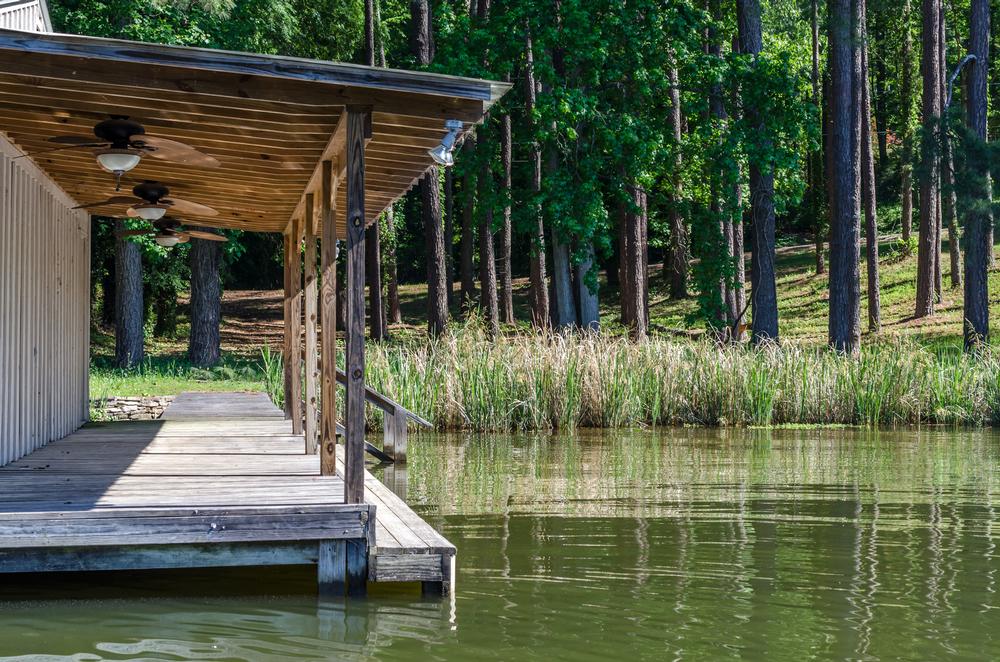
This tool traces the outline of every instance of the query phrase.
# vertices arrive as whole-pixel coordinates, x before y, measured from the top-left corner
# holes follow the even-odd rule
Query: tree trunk
[[[438,167],[432,167],[420,180],[419,185],[425,240],[425,249],[428,287],[427,308],[428,330],[431,335],[438,335],[447,331],[448,317],[446,259],[442,224]],[[432,16],[428,0],[411,0],[410,6],[412,23],[411,44],[418,65],[425,67],[432,62],[434,54]]]
[[[115,253],[109,256],[104,263],[104,274],[101,280],[102,296],[100,315],[101,322],[106,325],[111,326],[115,324],[116,320],[116,286],[115,288],[116,274],[115,263],[117,250]]]
[[[940,142],[936,143],[939,149],[935,154],[938,160],[937,215],[937,227],[936,231],[937,243],[937,249],[934,255],[935,261],[935,288],[936,302],[941,304],[943,288],[943,271],[942,260],[945,217],[944,201],[945,191],[944,152],[940,148],[943,142],[942,131],[938,131],[937,134]],[[943,2],[939,2],[939,44],[940,50],[939,61],[940,65],[939,92],[942,110],[941,126],[944,126],[944,105],[946,97],[946,83],[947,71],[946,48],[945,13]]]
[[[857,0],[828,0],[830,73],[830,90],[829,101],[831,128],[829,139],[831,169],[828,173],[831,191],[830,203],[832,214],[829,290],[829,342],[836,350],[855,353],[859,348],[860,333],[859,288],[859,229],[860,221],[859,188],[860,160],[859,83],[860,65],[857,18]]]
[[[597,272],[593,245],[587,241],[580,249],[582,257],[575,267],[575,278],[577,289],[577,298],[580,312],[579,325],[583,330],[600,331],[600,322],[597,277]],[[593,285],[589,282],[593,278]]]
[[[398,287],[397,264],[395,241],[397,236],[395,226],[394,210],[391,205],[385,212],[385,217],[387,228],[394,240],[386,256],[388,311],[388,323],[397,324],[402,322]]]
[[[979,170],[976,182],[978,186],[977,205],[971,205],[965,221],[964,338],[966,350],[971,350],[989,342],[989,315],[988,282],[989,257],[992,252],[992,238],[988,230],[992,225],[992,219],[985,209],[991,201],[991,187],[989,173],[985,164],[978,164]],[[980,140],[987,141],[988,71],[990,44],[990,0],[971,0],[970,13],[970,51],[977,59],[969,64],[969,91],[967,101],[968,127]]]
[[[874,57],[874,81],[869,80],[869,91],[874,90],[873,112],[876,130],[875,140],[878,148],[878,173],[884,173],[888,162],[887,112],[886,101],[886,76],[885,59],[880,57]],[[880,46],[885,43],[884,24],[880,21],[870,32]],[[871,50],[868,45],[870,40],[866,39],[866,62],[868,61]],[[878,56],[879,50],[877,46],[874,51]],[[866,17],[866,32],[868,22]],[[871,79],[871,74],[869,70],[869,78]]]
[[[751,160],[749,173],[753,227],[752,273],[753,287],[751,292],[753,313],[752,322],[752,341],[756,344],[779,340],[777,299],[774,267],[775,237],[774,180],[772,163]],[[737,0],[737,11],[740,45],[740,51],[757,58],[762,50],[761,8],[759,0]],[[743,107],[751,127],[757,127],[761,134],[766,130],[764,120],[753,103]]]
[[[386,272],[387,302],[388,307],[387,318],[383,320],[384,334],[388,334],[388,324],[399,324],[402,320],[399,300],[396,249],[397,234],[396,236],[394,213],[393,207],[390,205],[385,214],[386,227],[392,239],[385,253],[384,266]],[[384,42],[381,33],[381,19],[380,4],[379,0],[374,0],[373,38],[375,46],[374,50],[377,55],[378,67],[387,67]],[[379,244],[376,249],[381,254],[381,243],[379,238]]]
[[[731,323],[732,340],[737,342],[742,341],[743,337],[742,325],[746,324],[745,313],[746,303],[745,270],[745,256],[742,205],[742,188],[739,175],[733,186],[732,198],[733,202],[732,237],[732,253],[734,257],[734,277],[733,275],[735,306],[738,315]]]
[[[943,181],[942,202],[942,211],[943,221],[947,224],[948,232],[950,267],[950,284],[952,288],[958,288],[962,285],[960,243],[957,214],[957,203],[953,167],[953,158],[950,140],[946,133],[942,137],[942,177]]]
[[[512,139],[511,118],[509,114],[505,114],[501,117],[500,126],[500,145],[502,166],[503,170],[502,181],[504,205],[503,210],[503,221],[500,237],[499,275],[500,279],[499,304],[500,321],[506,324],[514,324],[512,274],[511,270],[512,218],[511,196],[512,188]]]
[[[461,301],[463,308],[468,308],[475,299],[475,267],[474,263],[475,221],[475,202],[476,178],[473,168],[469,167],[464,175],[462,188],[463,204],[462,232],[460,250]],[[475,137],[470,135],[465,140],[463,147],[463,154],[472,162],[476,144]]]
[[[444,186],[445,212],[444,211],[445,223],[444,237],[446,296],[449,307],[454,303],[454,290],[455,268],[453,251],[454,227],[454,177],[453,168],[446,168]]]
[[[222,253],[222,245],[218,242],[192,238],[190,252],[191,288],[190,319],[190,331],[188,353],[189,360],[195,365],[204,367],[216,365],[220,358],[221,283],[219,271]],[[211,233],[211,228],[204,227],[197,229]]]
[[[858,4],[858,15],[860,23],[857,30],[861,38],[860,48],[861,70],[859,82],[861,97],[860,113],[861,183],[861,195],[865,219],[868,319],[869,333],[878,333],[881,327],[879,263],[878,256],[878,231],[876,211],[876,186],[871,129],[871,109],[869,67],[869,44],[866,13],[866,0],[855,0]]]
[[[447,288],[445,264],[445,247],[441,219],[438,168],[434,167],[420,179],[419,188],[421,199],[424,230],[428,287],[427,312],[428,322],[428,330],[431,335],[438,335],[447,331],[448,321]]]
[[[369,293],[369,314],[370,334],[371,340],[382,341],[386,335],[386,325],[385,312],[382,294],[381,254],[379,223],[377,221],[366,229],[365,263],[366,277]]]
[[[810,209],[813,218],[815,253],[815,267],[817,275],[825,273],[824,238],[827,230],[822,208],[824,194],[823,159],[824,149],[822,148],[810,154],[809,165]],[[811,71],[812,99],[817,110],[821,109],[821,122],[823,134],[823,145],[825,146],[827,127],[827,113],[821,97],[820,70],[819,19],[819,0],[811,0],[810,22],[811,26],[812,67]]]
[[[950,138],[946,126],[948,117],[943,117],[944,125],[941,135],[941,204],[942,225],[948,228],[950,284],[953,289],[961,286],[961,261],[957,213],[957,205],[953,167],[953,157]],[[942,70],[942,105],[947,101],[947,87],[946,32],[944,8],[942,3],[941,34],[942,52],[941,56]],[[943,112],[948,111],[943,106]],[[939,228],[940,234],[943,228]]]
[[[673,299],[685,298],[688,296],[687,284],[688,264],[688,238],[683,216],[681,212],[682,188],[682,111],[680,98],[679,75],[676,66],[669,68],[670,86],[670,120],[673,139],[673,155],[670,197],[668,204],[669,247],[664,262],[664,267],[668,281],[670,294]]]
[[[902,143],[901,160],[901,228],[903,241],[909,242],[911,233],[913,209],[912,173],[912,145],[913,141],[912,126],[913,71],[911,14],[912,10],[911,0],[904,0],[903,16],[902,21],[904,30],[901,54],[901,88],[900,100],[902,123],[900,134]]]
[[[915,317],[920,318],[933,314],[936,300],[935,287],[935,255],[938,245],[937,231],[938,223],[938,192],[939,172],[933,136],[925,131],[921,153],[922,165],[920,176],[920,233],[918,246],[917,287]],[[941,68],[940,57],[940,0],[922,0],[922,73],[923,77],[922,114],[925,127],[938,126],[941,110],[940,85]]]
[[[531,189],[534,199],[532,203],[535,221],[531,234],[529,272],[531,295],[532,322],[536,328],[547,328],[549,324],[549,302],[546,272],[544,224],[541,207],[538,200],[542,189],[542,152],[535,138],[531,143],[530,159],[533,167]],[[536,85],[534,69],[533,46],[529,24],[525,24],[525,112],[528,118],[532,118],[536,100]]]
[[[120,368],[130,368],[141,363],[144,359],[144,338],[142,265],[141,246],[125,237],[116,236],[128,229],[122,219],[116,219],[115,224],[116,243],[115,250],[115,365]]]
[[[567,329],[575,326],[577,319],[575,303],[572,288],[571,275],[570,252],[569,246],[560,239],[553,230],[552,245],[552,252],[554,308],[554,325],[560,329]]]
[[[646,290],[643,253],[645,244],[643,213],[643,190],[632,182],[626,186],[628,202],[622,205],[619,220],[621,226],[620,273],[620,285],[622,308],[622,323],[630,329],[632,337],[636,339],[645,337],[648,329],[648,315],[646,310],[645,297]]]
[[[483,158],[478,181],[477,197],[479,201],[478,210],[479,220],[478,224],[480,292],[480,305],[488,333],[495,336],[499,331],[499,316],[497,290],[497,279],[493,233],[494,211],[493,205],[492,178],[490,171],[490,154]],[[488,114],[479,129],[478,150],[484,150],[489,146],[492,135],[489,123],[490,119]]]

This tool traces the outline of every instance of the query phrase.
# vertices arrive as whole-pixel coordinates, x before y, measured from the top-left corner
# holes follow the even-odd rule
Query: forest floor
[[[114,347],[112,328],[97,328],[92,335],[92,398],[114,395],[166,395],[185,390],[234,390],[261,389],[271,367],[261,352],[265,345],[278,352],[282,338],[282,294],[280,290],[257,291],[231,290],[224,293],[221,330],[223,363],[209,370],[194,368],[186,361],[187,301],[181,301],[181,321],[175,339],[151,338],[147,341],[147,360],[140,368],[126,372],[111,368]],[[862,258],[861,282],[863,343],[904,338],[935,347],[961,347],[962,290],[951,286],[947,241],[943,246],[942,262],[944,266],[942,298],[933,317],[914,320],[916,256],[905,252],[899,239],[887,238],[880,244],[880,267],[882,330],[876,335],[867,332],[866,265]],[[827,342],[828,282],[826,274],[816,275],[814,248],[806,244],[779,248],[776,261],[781,340],[804,345],[819,345]],[[703,324],[696,318],[697,302],[694,296],[680,300],[670,299],[661,263],[650,266],[650,311],[652,332],[659,335],[695,338],[704,334]],[[413,339],[423,333],[426,287],[421,284],[406,284],[399,287],[403,323],[390,327],[390,333],[398,338]],[[602,273],[601,304],[603,326],[611,333],[623,331],[618,324],[618,291],[608,285]],[[514,281],[515,314],[521,328],[529,328],[528,285],[526,277]],[[990,273],[991,318],[1000,313],[1000,270]]]

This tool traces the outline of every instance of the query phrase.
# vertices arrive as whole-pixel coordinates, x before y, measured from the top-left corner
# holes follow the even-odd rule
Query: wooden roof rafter
[[[434,164],[427,152],[442,139],[445,119],[461,119],[469,132],[487,110],[510,86],[505,83],[302,59],[64,35],[40,34],[0,30],[0,129],[78,202],[92,203],[114,195],[111,176],[98,168],[90,149],[51,150],[50,138],[57,135],[91,136],[93,125],[113,114],[129,115],[143,124],[148,133],[185,142],[219,159],[219,169],[192,168],[147,157],[126,177],[127,183],[148,180],[163,181],[179,196],[219,209],[218,217],[182,219],[188,223],[262,231],[285,232],[290,218],[302,218],[306,193],[320,194],[319,180],[323,160],[334,160],[336,177],[344,177],[344,110],[348,105],[366,106],[372,110],[372,134],[366,146],[366,216],[370,223]],[[344,187],[333,192],[340,237],[344,235]],[[121,215],[123,207],[96,207],[92,214]]]

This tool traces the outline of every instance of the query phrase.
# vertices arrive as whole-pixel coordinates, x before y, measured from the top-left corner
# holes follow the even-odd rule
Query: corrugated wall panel
[[[76,430],[88,417],[89,341],[89,216],[84,210],[72,210],[73,201],[28,159],[15,159],[18,153],[5,139],[0,138],[0,331],[0,466]]]
[[[47,10],[40,0],[0,0],[0,28],[36,32],[45,32],[49,30],[47,23]]]

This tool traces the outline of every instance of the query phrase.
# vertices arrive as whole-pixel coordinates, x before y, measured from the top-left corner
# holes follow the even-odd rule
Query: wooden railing
[[[366,386],[365,398],[367,403],[383,411],[384,415],[383,434],[383,449],[380,450],[372,444],[366,442],[366,450],[371,454],[382,461],[393,462],[406,462],[408,431],[408,424],[411,420],[417,425],[428,428],[433,428],[433,424],[384,395]],[[347,375],[338,368],[337,373],[337,382],[344,387],[347,383]],[[343,433],[343,426],[338,423],[338,435]]]

